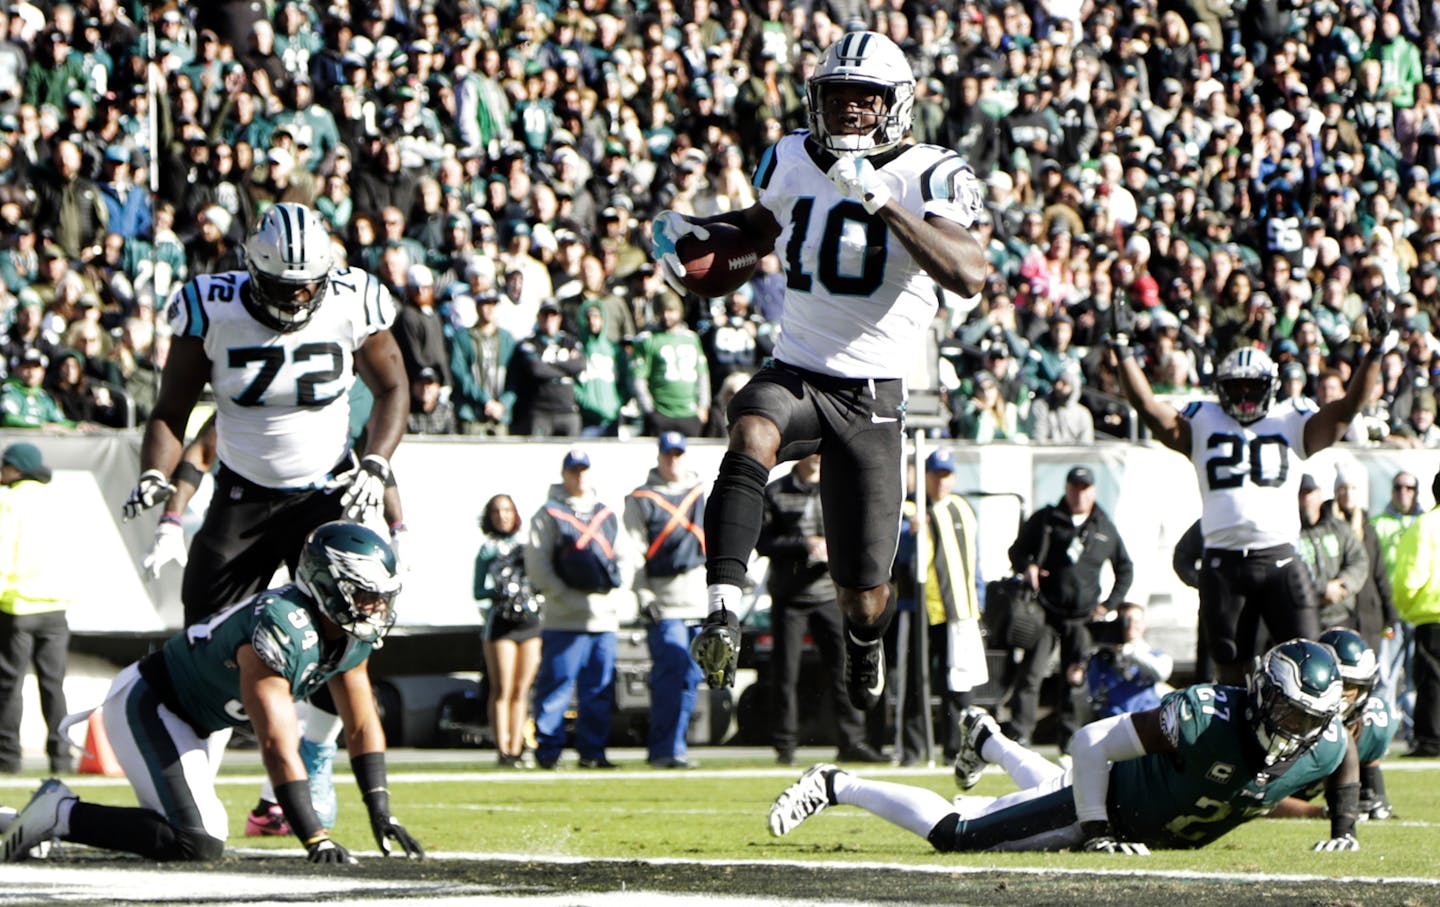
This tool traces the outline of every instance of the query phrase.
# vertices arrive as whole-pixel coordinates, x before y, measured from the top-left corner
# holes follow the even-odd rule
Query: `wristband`
[[[308,845],[319,835],[324,836],[326,831],[315,813],[312,801],[308,779],[301,779],[274,786],[276,800],[281,807],[292,830],[300,840]]]
[[[1348,835],[1353,836],[1359,813],[1359,803],[1360,785],[1356,783],[1338,785],[1327,799],[1330,808],[1331,838],[1340,838]]]
[[[389,529],[392,535],[400,532],[409,531],[404,521],[399,521],[394,523],[390,524]]]
[[[203,480],[205,473],[192,463],[188,461],[181,461],[172,474],[171,478],[172,484],[184,481],[198,488]]]
[[[166,524],[178,526],[182,526],[182,520],[176,515],[167,512],[161,515],[159,522],[162,524]]]
[[[351,759],[351,768],[367,808],[373,812],[377,806],[388,812],[388,797],[386,760],[383,752],[371,752],[356,756]]]

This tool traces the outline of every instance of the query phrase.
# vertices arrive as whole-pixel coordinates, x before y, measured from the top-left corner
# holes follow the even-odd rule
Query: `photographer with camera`
[[[1088,628],[1095,650],[1088,661],[1085,671],[1085,684],[1093,713],[1090,721],[1108,718],[1128,712],[1137,712],[1158,707],[1161,697],[1169,688],[1167,683],[1174,666],[1173,658],[1145,641],[1145,608],[1138,603],[1126,602],[1102,619],[1089,622]]]
[[[1131,587],[1134,566],[1112,518],[1096,503],[1095,478],[1089,467],[1077,466],[1067,472],[1064,497],[1055,504],[1037,510],[1024,524],[1008,552],[1012,567],[1037,593],[1045,612],[1047,628],[1035,644],[1007,664],[1005,687],[1011,691],[1008,737],[1028,744],[1036,724],[1040,686],[1056,644],[1060,647],[1062,681],[1059,685],[1057,743],[1064,752],[1079,723],[1070,689],[1083,683],[1084,667],[1091,645],[1086,623],[1119,606]],[[1102,602],[1100,581],[1101,567],[1109,560],[1115,576],[1110,591]]]
[[[489,689],[487,714],[496,739],[497,762],[501,767],[518,768],[533,767],[533,759],[525,752],[524,729],[527,722],[531,689],[540,661],[542,596],[533,587],[527,575],[523,559],[522,524],[515,503],[508,494],[496,494],[487,503],[479,523],[486,536],[475,559],[474,596],[485,612],[483,647]]]

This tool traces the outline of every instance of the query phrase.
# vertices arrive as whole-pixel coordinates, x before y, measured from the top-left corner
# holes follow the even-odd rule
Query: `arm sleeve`
[[[1073,736],[1071,750],[1073,761],[1072,789],[1079,821],[1108,821],[1107,805],[1110,763],[1142,757],[1146,753],[1128,713],[1087,724]]]

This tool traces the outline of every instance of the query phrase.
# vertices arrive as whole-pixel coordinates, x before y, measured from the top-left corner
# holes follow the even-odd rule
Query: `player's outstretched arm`
[[[306,849],[310,863],[339,864],[356,862],[344,847],[331,840],[314,810],[304,765],[299,756],[299,727],[289,682],[263,661],[251,644],[240,646],[236,654],[239,671],[242,703],[251,721],[265,768],[274,788],[276,798],[294,832]]]
[[[1188,457],[1191,452],[1191,434],[1189,421],[1171,405],[1156,398],[1138,362],[1128,349],[1113,350],[1120,385],[1128,402],[1135,408],[1153,436],[1168,448]]]
[[[1363,358],[1361,366],[1352,379],[1344,397],[1325,404],[1305,423],[1304,430],[1305,453],[1307,457],[1327,448],[1341,439],[1349,428],[1351,422],[1372,396],[1379,379],[1382,355],[1380,344],[1372,343]]]
[[[351,767],[366,807],[373,835],[382,854],[389,856],[397,848],[405,857],[424,858],[423,847],[390,812],[385,752],[385,739],[368,674],[368,661],[331,679],[329,686],[347,735],[347,750],[351,755]]]

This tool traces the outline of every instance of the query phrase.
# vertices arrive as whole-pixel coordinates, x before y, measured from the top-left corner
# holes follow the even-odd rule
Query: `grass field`
[[[626,905],[667,892],[795,902],[1065,904],[1099,900],[1111,905],[1198,904],[1440,904],[1440,784],[1440,764],[1393,759],[1387,766],[1387,785],[1399,818],[1361,824],[1359,853],[1316,854],[1309,847],[1328,835],[1328,821],[1257,819],[1203,851],[1157,853],[1147,858],[1068,854],[937,855],[924,841],[855,808],[832,808],[780,840],[769,836],[764,820],[771,800],[799,773],[753,757],[728,757],[723,749],[706,750],[701,771],[649,772],[637,756],[619,771],[520,772],[492,770],[491,753],[479,750],[455,762],[406,762],[404,752],[391,759],[393,810],[436,858],[420,863],[369,858],[343,874],[372,887],[342,893],[348,899],[456,895],[562,897],[563,904],[601,903],[605,892],[631,892]],[[294,839],[245,839],[241,834],[244,813],[254,801],[259,775],[254,764],[227,767],[219,788],[230,812],[234,854],[213,869],[246,877],[314,877]],[[341,816],[334,837],[362,854],[375,848],[358,794],[340,769]],[[71,848],[62,858],[24,868],[26,872],[135,867],[137,863]],[[861,773],[954,793],[949,770],[881,769]],[[127,785],[83,778],[74,785],[87,799],[116,804],[134,803]],[[0,803],[21,806],[32,783],[15,780],[0,786]],[[0,869],[0,904],[17,903],[26,880],[9,877]],[[973,793],[1002,794],[1013,788],[1003,774],[987,773]],[[152,903],[214,903],[214,899],[157,898]],[[325,895],[296,891],[295,899],[324,901]]]

